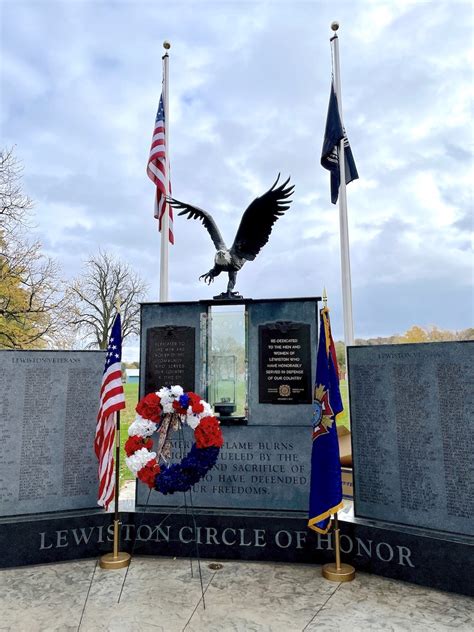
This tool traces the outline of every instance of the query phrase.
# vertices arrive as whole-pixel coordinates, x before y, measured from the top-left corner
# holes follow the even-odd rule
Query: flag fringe
[[[321,534],[327,534],[330,528],[330,521],[328,524],[327,528],[324,530],[316,526],[317,523],[329,517],[344,507],[344,503],[342,502],[337,505],[333,507],[321,514],[313,518],[308,521],[308,527],[314,531]]]

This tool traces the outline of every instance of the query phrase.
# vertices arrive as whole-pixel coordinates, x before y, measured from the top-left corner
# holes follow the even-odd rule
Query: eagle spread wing
[[[277,220],[289,207],[291,200],[286,199],[293,193],[294,186],[287,186],[290,178],[278,187],[277,186],[280,177],[280,173],[273,186],[264,194],[253,201],[244,212],[233,244],[230,250],[231,254],[250,261],[254,259],[261,249],[268,241],[273,225]]]
[[[176,209],[180,209],[179,215],[187,215],[187,219],[197,219],[201,220],[204,226],[208,231],[217,250],[226,250],[227,248],[219,230],[214,220],[210,214],[200,208],[179,201],[173,198],[169,198],[169,201],[172,207]]]

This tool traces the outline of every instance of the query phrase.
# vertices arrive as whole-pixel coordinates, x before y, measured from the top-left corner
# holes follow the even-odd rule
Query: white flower
[[[137,451],[131,456],[125,459],[128,469],[136,476],[139,470],[141,470],[148,462],[157,457],[156,453],[148,451],[146,448],[142,448]]]
[[[151,436],[157,429],[157,424],[140,416],[137,416],[134,421],[129,427],[128,432],[129,436],[135,436],[147,437]]]
[[[166,401],[170,401],[171,399],[171,391],[167,387],[163,387],[156,393],[161,400],[161,404],[162,403],[164,399]]]
[[[164,413],[169,413],[173,412],[172,404],[174,399],[171,392],[167,387],[163,387],[157,393],[161,400],[161,405]]]
[[[184,392],[182,387],[178,385],[175,385],[171,387],[171,392],[174,397],[178,399]]]
[[[196,415],[192,414],[188,414],[186,418],[186,422],[188,426],[190,426],[194,431],[200,422],[200,417]]]
[[[213,414],[213,410],[209,403],[206,402],[202,400],[199,402],[203,405],[204,409],[203,413],[201,413],[201,417],[212,416]]]
[[[163,413],[171,413],[174,411],[173,406],[171,401],[169,402],[163,403],[163,399],[161,403],[162,403]]]

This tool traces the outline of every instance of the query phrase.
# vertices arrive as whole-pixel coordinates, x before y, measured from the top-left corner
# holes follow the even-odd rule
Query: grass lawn
[[[340,390],[344,408],[344,410],[337,422],[339,426],[345,426],[350,431],[350,421],[348,413],[348,389],[347,380],[340,380]]]
[[[125,459],[126,455],[123,447],[128,437],[128,427],[135,417],[135,407],[138,401],[138,384],[130,384],[128,383],[124,385],[124,389],[126,400],[126,406],[125,410],[121,411],[120,426],[120,443],[121,447],[120,460],[120,485],[122,486],[125,481],[129,480],[133,480],[133,476],[127,468],[125,464]]]

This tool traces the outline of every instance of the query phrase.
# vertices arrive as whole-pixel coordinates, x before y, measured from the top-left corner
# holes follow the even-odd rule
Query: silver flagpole
[[[340,141],[339,154],[340,184],[339,191],[339,212],[340,234],[341,266],[343,305],[344,329],[345,346],[354,345],[354,334],[352,308],[352,295],[351,278],[347,208],[346,184],[345,171],[345,157],[344,138]],[[331,29],[336,33],[330,40],[333,46],[334,56],[334,81],[339,113],[342,125],[343,124],[341,82],[340,77],[339,46],[337,32],[339,26],[339,22],[332,22]]]
[[[160,302],[168,302],[168,268],[169,246],[169,212],[168,203],[165,207],[166,211],[163,215],[162,220],[160,262]],[[169,56],[168,51],[170,47],[170,43],[166,41],[162,44],[166,52],[163,56],[163,99],[165,123],[165,149],[166,171],[166,196],[168,197],[170,193],[170,189],[169,184],[170,180],[169,175]]]

